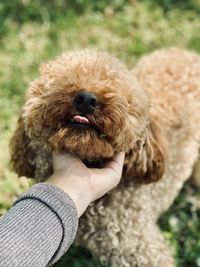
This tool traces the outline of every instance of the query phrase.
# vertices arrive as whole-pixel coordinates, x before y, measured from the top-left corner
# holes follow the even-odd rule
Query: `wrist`
[[[77,210],[78,217],[80,217],[84,212],[92,200],[92,195],[87,182],[85,179],[78,177],[71,177],[67,179],[65,178],[67,177],[56,176],[58,175],[53,175],[48,179],[47,183],[51,184],[58,187],[64,191],[74,202]]]

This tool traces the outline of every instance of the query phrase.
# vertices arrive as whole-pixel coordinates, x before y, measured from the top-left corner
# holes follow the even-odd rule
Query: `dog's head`
[[[149,123],[149,99],[133,75],[120,61],[106,53],[89,50],[82,50],[84,51],[70,52],[59,57],[55,60],[49,62],[41,67],[41,75],[39,79],[32,83],[28,91],[26,104],[24,110],[24,119],[26,130],[29,135],[32,139],[39,139],[50,143],[55,149],[60,150],[65,149],[76,153],[83,159],[97,161],[109,158],[113,156],[115,152],[124,151],[127,153],[127,162],[136,161],[140,160],[145,146],[149,148],[146,134]],[[147,162],[137,171],[138,162],[133,169],[136,174],[145,176],[149,170],[150,166]],[[157,151],[156,155],[160,154],[158,161],[162,156],[162,149],[155,145],[157,141],[153,141]],[[163,169],[158,176],[154,176],[153,180],[158,180],[162,175]],[[132,162],[131,166],[127,165],[129,174],[134,164]],[[150,167],[155,172],[157,172],[155,164]],[[152,161],[152,155],[149,155]],[[145,179],[149,181],[153,179]]]

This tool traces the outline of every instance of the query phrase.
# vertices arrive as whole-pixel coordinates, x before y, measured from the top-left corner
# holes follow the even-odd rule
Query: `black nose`
[[[74,100],[75,104],[77,110],[83,114],[92,113],[93,113],[98,103],[96,96],[91,93],[86,92],[82,92],[77,95],[76,96]]]

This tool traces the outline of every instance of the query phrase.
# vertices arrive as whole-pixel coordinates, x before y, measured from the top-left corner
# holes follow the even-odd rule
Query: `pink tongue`
[[[85,117],[84,117],[77,115],[73,117],[73,121],[80,123],[87,124],[89,124],[89,120]]]

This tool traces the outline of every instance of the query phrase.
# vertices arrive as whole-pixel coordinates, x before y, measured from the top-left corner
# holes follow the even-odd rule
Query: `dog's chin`
[[[62,128],[50,138],[50,142],[53,148],[58,151],[60,150],[64,150],[72,152],[80,156],[83,160],[96,161],[100,161],[104,159],[108,159],[112,157],[115,152],[109,140],[105,134],[101,132],[98,128],[92,127],[89,125],[69,123],[66,127]]]

